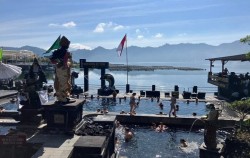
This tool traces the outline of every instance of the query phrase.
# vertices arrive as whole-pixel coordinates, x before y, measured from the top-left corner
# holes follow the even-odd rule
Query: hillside
[[[128,52],[128,60],[131,62],[180,62],[184,61],[186,62],[190,60],[192,62],[203,61],[207,58],[224,56],[231,55],[241,54],[249,52],[250,46],[246,44],[243,44],[237,41],[230,43],[226,43],[216,46],[209,45],[201,43],[199,44],[182,43],[180,44],[166,44],[162,46],[158,47],[142,47],[132,46],[127,48]],[[81,59],[87,59],[87,61],[109,62],[120,63],[126,63],[126,52],[124,49],[122,56],[118,57],[115,49],[106,49],[102,47],[98,47],[92,50],[80,50],[70,51],[73,55],[73,60],[78,61]],[[37,47],[24,46],[19,48],[13,47],[3,47],[3,49],[14,50],[29,50],[35,53],[40,56],[44,56],[43,52],[47,51]]]

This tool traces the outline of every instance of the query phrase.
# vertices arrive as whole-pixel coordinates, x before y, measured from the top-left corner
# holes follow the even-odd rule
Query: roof
[[[246,54],[240,54],[238,55],[229,56],[221,57],[213,58],[206,59],[204,60],[216,61],[214,60],[229,61],[250,61],[250,57],[249,59]]]

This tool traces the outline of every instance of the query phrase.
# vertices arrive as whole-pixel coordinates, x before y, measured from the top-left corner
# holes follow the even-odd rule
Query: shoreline
[[[112,71],[127,71],[128,68],[128,71],[146,71],[163,70],[175,70],[192,71],[205,71],[206,69],[190,67],[183,67],[167,66],[147,66],[131,65],[127,65],[129,66],[122,64],[109,64],[109,70]]]

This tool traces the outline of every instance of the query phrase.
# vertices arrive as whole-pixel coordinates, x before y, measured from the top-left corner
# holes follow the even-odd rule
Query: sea
[[[217,87],[207,82],[208,74],[210,70],[210,62],[207,60],[195,62],[188,60],[189,61],[171,62],[141,62],[127,63],[130,65],[156,66],[164,66],[187,67],[200,68],[204,70],[193,71],[177,70],[178,69],[168,70],[142,71],[129,71],[128,73],[125,71],[112,71],[106,70],[105,74],[110,74],[114,77],[115,81],[115,87],[121,91],[119,92],[125,92],[127,82],[130,86],[130,90],[138,91],[143,90],[151,90],[153,85],[155,85],[155,89],[162,92],[166,92],[173,91],[175,86],[178,86],[179,91],[188,91],[192,92],[194,86],[198,86],[198,91],[202,92],[213,93],[217,91]],[[97,94],[97,89],[101,88],[101,82],[100,78],[101,70],[99,69],[93,69],[89,71],[89,93]],[[228,68],[229,72],[244,73],[249,72],[249,62],[229,62],[224,66]],[[74,69],[71,71],[79,72],[79,77],[74,81],[77,85],[83,88],[84,82],[84,74],[83,70],[78,69]],[[222,68],[221,61],[215,61],[212,68],[212,72],[215,73],[221,72]],[[53,84],[53,79],[49,79],[49,84]],[[114,64],[127,64],[125,63],[111,63]],[[106,86],[110,82],[106,81]]]

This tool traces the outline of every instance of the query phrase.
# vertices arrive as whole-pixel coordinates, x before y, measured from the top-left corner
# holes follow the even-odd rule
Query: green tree
[[[244,120],[246,117],[250,112],[250,99],[246,99],[246,100],[235,101],[229,104],[229,108],[234,111],[238,113],[239,114],[241,119]]]
[[[248,43],[250,46],[250,35],[248,35],[245,37],[240,39],[240,42],[244,43]]]
[[[240,39],[240,42],[244,43],[248,43],[246,44],[250,45],[250,35],[248,35],[245,37]],[[249,60],[250,58],[250,52],[248,52],[247,54],[246,52],[246,56]]]

